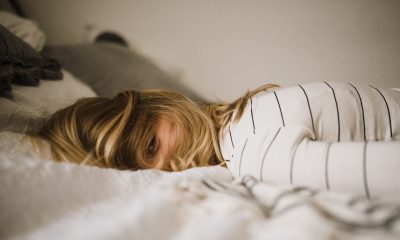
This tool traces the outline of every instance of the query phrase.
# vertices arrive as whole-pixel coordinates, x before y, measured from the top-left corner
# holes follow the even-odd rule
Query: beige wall
[[[273,0],[255,1],[233,0],[220,1],[150,0],[34,0],[19,0],[29,16],[36,18],[48,35],[48,42],[55,44],[66,44],[83,42],[85,33],[84,26],[91,24],[122,32],[134,46],[160,64],[166,69],[180,75],[181,81],[198,92],[209,100],[230,100],[235,98],[248,88],[254,88],[264,83],[271,82],[278,83],[284,86],[309,81],[329,81],[333,80],[359,82],[386,87],[400,87],[400,0]]]

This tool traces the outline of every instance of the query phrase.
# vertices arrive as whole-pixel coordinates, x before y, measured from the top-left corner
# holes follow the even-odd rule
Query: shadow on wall
[[[395,87],[399,85],[400,67],[400,1],[386,0],[372,0],[356,1],[284,0],[244,1],[240,0],[222,1],[186,1],[180,0],[160,1],[120,0],[111,2],[107,0],[66,0],[62,1],[40,0],[18,0],[28,15],[37,21],[47,34],[49,44],[74,44],[86,42],[85,33],[87,25],[102,26],[113,32],[122,33],[125,40],[155,61],[164,70],[177,69],[181,70],[183,83],[210,101],[219,99],[228,101],[238,98],[246,89],[253,89],[265,83],[277,83],[284,86],[313,81],[346,81],[386,87]]]

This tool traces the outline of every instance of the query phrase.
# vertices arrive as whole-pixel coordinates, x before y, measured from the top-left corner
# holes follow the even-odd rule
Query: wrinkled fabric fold
[[[20,39],[12,33],[7,30],[4,26],[0,25],[0,94],[12,90],[11,84],[14,84],[30,86],[37,86],[40,79],[53,80],[57,80],[62,79],[62,74],[60,65],[56,60],[42,56],[39,52],[35,51],[30,45]]]

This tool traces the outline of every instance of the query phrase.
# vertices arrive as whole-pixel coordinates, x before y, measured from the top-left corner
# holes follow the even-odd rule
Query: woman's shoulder
[[[317,81],[315,82],[308,82],[296,84],[288,86],[284,86],[275,90],[280,92],[283,91],[291,90],[295,89],[299,91],[305,91],[303,90],[308,89],[311,91],[357,91],[355,90],[362,91],[366,91],[380,89],[388,91],[399,92],[400,90],[399,88],[389,88],[378,85],[363,83],[350,82],[338,81]]]
[[[263,91],[257,94],[253,98],[253,100],[258,100],[264,104],[276,101],[277,102],[281,99],[287,99],[292,102],[308,100],[308,101],[312,100],[321,104],[325,101],[318,102],[322,99],[332,99],[336,98],[345,101],[353,99],[365,99],[371,101],[380,101],[382,97],[393,98],[395,102],[400,96],[400,92],[398,88],[388,88],[366,84],[358,83],[334,81],[322,81],[320,82],[310,82],[270,89],[267,91]]]

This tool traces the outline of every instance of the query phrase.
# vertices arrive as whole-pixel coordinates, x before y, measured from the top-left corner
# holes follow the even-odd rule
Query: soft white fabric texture
[[[226,168],[218,167],[196,168],[181,172],[169,173],[156,170],[124,171],[48,161],[49,154],[40,158],[33,152],[31,142],[23,139],[23,135],[9,132],[0,132],[0,239],[63,239],[67,240],[92,239],[202,239],[229,239],[233,240],[248,239],[346,239],[350,240],[363,239],[400,239],[400,221],[388,221],[393,217],[398,220],[398,204],[391,201],[368,201],[362,197],[315,192],[307,189],[293,189],[255,182],[251,179],[243,180],[245,186],[232,181],[232,176]]]
[[[24,18],[17,16],[12,13],[4,11],[0,11],[0,24],[2,25],[18,37],[29,44],[33,48],[38,51],[41,51],[45,45],[46,37],[44,33],[38,26],[34,21]]]
[[[74,103],[79,99],[85,97],[91,97],[96,96],[94,91],[66,70],[62,70],[63,76],[63,80],[41,80],[38,87],[13,85],[12,95],[7,97],[0,97],[0,130],[6,130],[16,132],[21,132],[36,131],[44,119],[59,109]]]
[[[249,174],[259,179],[275,183],[299,186],[308,186],[314,188],[363,194],[368,197],[400,195],[400,115],[400,92],[388,89],[378,89],[371,86],[356,86],[342,82],[320,82],[280,89],[272,92],[262,92],[253,97],[248,103],[241,119],[237,122],[230,122],[220,138],[222,153],[232,173],[237,177]]]

